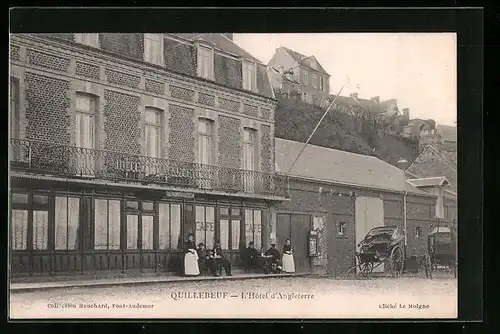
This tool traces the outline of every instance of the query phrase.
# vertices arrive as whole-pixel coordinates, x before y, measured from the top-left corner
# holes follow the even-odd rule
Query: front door
[[[276,239],[277,249],[279,250],[281,255],[286,239],[290,239],[292,246],[294,249],[294,259],[296,272],[309,272],[311,269],[311,263],[308,254],[308,236],[311,229],[311,218],[309,215],[301,214],[277,214]]]

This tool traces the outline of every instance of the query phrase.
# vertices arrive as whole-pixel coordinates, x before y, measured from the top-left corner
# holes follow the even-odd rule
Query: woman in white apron
[[[185,276],[196,276],[200,274],[198,263],[198,255],[195,244],[193,234],[189,234],[188,239],[184,245],[184,272]]]
[[[292,248],[290,239],[287,239],[284,246],[283,247],[283,259],[282,257],[283,272],[288,273],[293,273],[295,272],[295,268],[293,256],[293,248]]]

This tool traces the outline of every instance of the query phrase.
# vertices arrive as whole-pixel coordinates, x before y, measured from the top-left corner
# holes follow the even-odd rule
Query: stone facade
[[[178,66],[177,72],[158,68],[142,62],[143,39],[137,34],[99,34],[102,51],[77,44],[70,39],[52,34],[38,35],[13,35],[11,46],[11,75],[19,80],[20,94],[20,130],[21,138],[52,141],[69,144],[74,132],[71,121],[74,111],[70,99],[80,92],[92,94],[98,101],[96,133],[102,142],[100,148],[138,154],[144,151],[142,114],[145,107],[152,105],[146,101],[153,101],[171,122],[172,131],[166,131],[165,146],[170,148],[170,157],[195,163],[196,149],[195,139],[197,119],[210,112],[216,120],[221,116],[233,119],[230,135],[214,133],[216,152],[229,165],[239,169],[240,153],[235,148],[225,152],[226,146],[218,144],[221,137],[239,147],[239,134],[244,124],[251,122],[257,130],[266,131],[259,135],[257,146],[265,150],[261,155],[270,161],[258,161],[268,171],[273,171],[274,161],[268,151],[274,151],[273,141],[268,139],[274,132],[274,121],[272,114],[276,103],[265,97],[233,90],[222,86],[240,88],[233,82],[223,86],[194,78],[189,78],[178,73],[194,74],[186,69],[192,62],[181,61],[182,52],[194,53],[182,49],[182,44],[166,57],[166,68]],[[233,59],[219,55],[214,71],[223,71],[222,76],[229,77],[235,73]],[[165,54],[173,40],[165,38]],[[215,126],[216,130],[225,131],[224,127]],[[250,106],[244,113],[243,105]]]

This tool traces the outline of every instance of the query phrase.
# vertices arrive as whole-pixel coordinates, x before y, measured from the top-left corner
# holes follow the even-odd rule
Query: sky
[[[456,34],[452,33],[300,33],[296,34],[234,34],[234,42],[265,64],[271,59],[276,49],[281,45],[308,56],[314,55],[320,63],[330,75],[330,94],[337,94],[342,86],[348,83],[340,95],[347,95],[357,91],[359,98],[369,98],[380,95],[380,100],[395,98],[398,102],[399,109],[410,108],[410,118],[434,119],[438,124],[455,126],[456,117],[456,66]]]

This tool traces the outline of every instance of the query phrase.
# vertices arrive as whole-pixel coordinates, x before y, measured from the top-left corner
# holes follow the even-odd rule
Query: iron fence
[[[90,149],[39,141],[35,141],[20,139],[11,139],[9,154],[11,169],[16,170],[24,170],[58,176],[131,182],[139,182],[143,184],[153,184],[221,191],[232,193],[244,192],[248,193],[284,197],[288,197],[288,177],[282,174],[236,169],[210,165],[206,165],[160,158],[156,158],[106,150]]]

